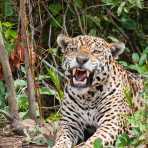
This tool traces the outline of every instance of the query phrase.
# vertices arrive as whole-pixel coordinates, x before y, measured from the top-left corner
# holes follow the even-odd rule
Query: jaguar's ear
[[[124,52],[125,46],[125,44],[121,42],[117,42],[113,43],[110,43],[110,47],[112,55],[115,59],[118,59],[119,55],[120,55]]]
[[[66,49],[67,46],[71,40],[71,38],[62,34],[60,34],[59,36],[58,34],[57,40],[58,46],[61,47],[62,50]]]

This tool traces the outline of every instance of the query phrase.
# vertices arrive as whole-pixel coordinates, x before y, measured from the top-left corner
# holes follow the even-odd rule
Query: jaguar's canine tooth
[[[90,72],[88,70],[86,71],[87,73],[87,77],[89,77]]]
[[[73,70],[73,74],[74,76],[76,72],[76,68],[74,68]]]

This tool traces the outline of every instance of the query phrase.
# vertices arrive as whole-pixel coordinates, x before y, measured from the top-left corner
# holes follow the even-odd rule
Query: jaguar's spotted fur
[[[67,37],[63,35],[59,35],[57,39],[58,44],[62,49],[64,53],[64,62],[63,67],[65,71],[65,74],[69,79],[65,85],[65,95],[64,100],[62,104],[61,111],[63,117],[60,122],[60,129],[57,135],[56,142],[54,148],[70,148],[78,143],[79,140],[84,140],[84,131],[88,126],[92,126],[96,128],[96,130],[91,137],[89,137],[83,146],[85,148],[91,148],[96,138],[100,138],[103,142],[104,146],[114,145],[116,139],[118,135],[128,130],[125,115],[129,115],[133,110],[129,106],[126,100],[124,92],[126,88],[130,88],[133,93],[133,98],[134,106],[138,108],[138,107],[142,105],[142,98],[141,100],[139,94],[143,89],[143,81],[140,77],[125,70],[122,66],[118,64],[115,60],[122,52],[124,47],[124,43],[117,43],[109,44],[104,40],[100,38],[85,35],[83,36],[78,36],[73,38]]]

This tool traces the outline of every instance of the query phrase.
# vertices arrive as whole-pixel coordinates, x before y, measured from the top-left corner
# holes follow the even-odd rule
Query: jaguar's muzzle
[[[71,71],[71,76],[72,74],[71,79],[71,85],[73,85],[75,87],[82,88],[87,87],[92,84],[93,77],[94,73],[89,71],[89,70],[82,68],[73,68]]]

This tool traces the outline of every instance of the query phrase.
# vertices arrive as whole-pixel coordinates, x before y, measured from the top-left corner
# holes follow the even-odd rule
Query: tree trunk
[[[34,81],[31,69],[31,58],[29,49],[30,49],[30,51],[33,46],[34,45],[30,45],[28,34],[28,21],[26,13],[26,2],[27,2],[26,0],[22,0],[21,2],[20,0],[20,12],[21,28],[21,36],[22,42],[21,40],[22,46],[25,50],[25,65],[27,81],[27,85],[29,104],[29,112],[30,116],[33,120],[37,121],[36,114],[36,107],[35,90]]]
[[[9,106],[10,114],[12,121],[12,125],[15,130],[20,132],[22,131],[22,127],[20,123],[20,119],[19,116],[17,103],[16,98],[16,94],[14,85],[14,81],[12,75],[11,68],[10,70],[9,60],[6,49],[5,49],[2,33],[2,29],[0,25],[0,62],[2,65],[3,72],[4,78],[5,81],[8,94],[8,104]]]

